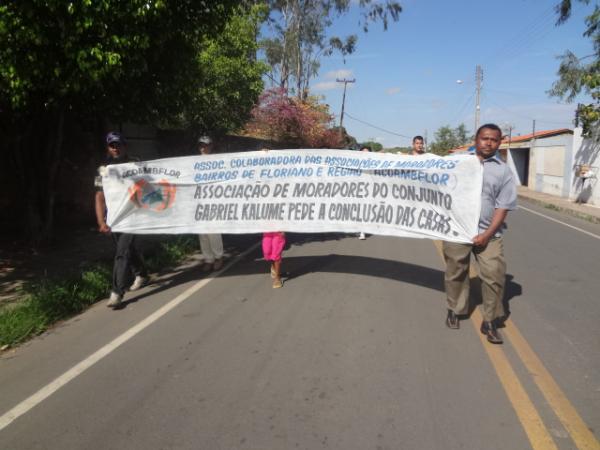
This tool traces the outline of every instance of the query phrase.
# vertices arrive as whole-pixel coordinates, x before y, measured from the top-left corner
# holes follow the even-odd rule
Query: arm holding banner
[[[97,191],[95,194],[95,212],[98,226],[100,233],[109,233],[111,230],[107,224],[105,220],[106,203],[103,191]]]
[[[506,218],[508,213],[508,209],[495,209],[490,226],[488,228],[485,232],[479,234],[473,238],[473,245],[480,247],[485,247],[489,241],[496,233],[502,226]]]

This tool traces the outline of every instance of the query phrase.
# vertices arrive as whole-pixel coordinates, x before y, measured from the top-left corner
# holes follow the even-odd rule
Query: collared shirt
[[[515,210],[517,206],[517,194],[516,183],[512,172],[509,166],[496,155],[482,160],[483,168],[483,182],[481,200],[481,207],[480,218],[478,228],[480,234],[488,229],[491,224],[495,209]],[[501,235],[507,224],[502,224],[494,236]]]

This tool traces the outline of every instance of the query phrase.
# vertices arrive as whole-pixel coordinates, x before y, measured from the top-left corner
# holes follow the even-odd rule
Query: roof
[[[511,138],[511,143],[528,141],[534,138],[541,138],[554,136],[562,134],[573,134],[573,130],[564,128],[563,129],[559,129],[540,131],[532,133],[526,135],[516,136]],[[501,143],[508,143],[508,139],[509,138],[505,137]]]
[[[537,139],[550,137],[563,134],[573,134],[573,130],[565,128],[558,129],[538,131],[534,133],[530,133],[525,135],[515,136],[511,137],[510,141],[511,145],[515,143],[525,142],[529,141],[533,138]],[[467,151],[475,143],[470,143],[448,151],[452,153],[463,151]],[[507,136],[502,140],[501,145],[508,144],[509,140]]]

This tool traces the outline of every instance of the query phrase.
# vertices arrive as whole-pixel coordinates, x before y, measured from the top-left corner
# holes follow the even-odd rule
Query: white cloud
[[[327,79],[334,79],[334,80],[338,78],[350,78],[354,75],[353,74],[352,70],[344,69],[340,69],[336,71],[331,71],[326,74],[325,77]]]
[[[531,133],[533,126],[533,120],[536,119],[536,130],[545,130],[561,128],[573,128],[572,122],[576,105],[573,104],[549,103],[515,104],[503,105],[493,104],[485,108],[482,112],[481,123],[493,121],[500,124],[507,123],[514,124],[517,134],[524,134]]]
[[[358,54],[354,54],[348,55],[344,57],[340,56],[331,56],[329,59],[333,61],[343,61],[345,62],[351,60],[356,60],[373,59],[380,58],[382,54],[376,53],[362,53]]]
[[[312,86],[312,89],[316,91],[324,91],[338,89],[344,86],[343,85],[342,83],[338,83],[335,81],[327,81],[325,82],[319,82]]]
[[[432,99],[430,104],[433,111],[437,111],[443,108],[445,105],[444,101],[438,99],[434,99],[433,101]]]
[[[398,87],[391,87],[386,90],[386,94],[390,95],[394,95],[400,92],[402,90]]]

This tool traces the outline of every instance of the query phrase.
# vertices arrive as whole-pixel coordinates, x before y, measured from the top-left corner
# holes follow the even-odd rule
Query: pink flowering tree
[[[252,118],[246,127],[247,134],[253,135],[299,146],[314,148],[339,148],[343,144],[338,132],[332,129],[333,117],[329,112],[327,105],[319,104],[317,97],[309,97],[305,100],[301,100],[295,97],[288,97],[282,88],[274,88],[265,91],[260,97],[259,102],[252,111]]]

